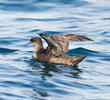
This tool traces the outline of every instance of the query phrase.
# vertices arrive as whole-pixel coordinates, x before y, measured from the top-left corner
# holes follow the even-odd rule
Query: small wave
[[[0,54],[10,54],[14,52],[19,51],[15,49],[4,48],[0,48]]]
[[[75,56],[73,55],[77,56],[75,55],[82,56],[80,55],[85,56],[83,55],[88,56],[95,56],[96,54],[100,54],[96,51],[95,51],[83,48],[79,47],[79,48],[69,50],[67,53],[68,55],[72,55]]]

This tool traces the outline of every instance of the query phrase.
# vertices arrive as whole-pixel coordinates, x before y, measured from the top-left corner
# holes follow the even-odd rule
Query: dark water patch
[[[56,87],[49,87],[51,86],[47,87],[45,86],[45,82],[43,86],[43,84],[40,84],[36,85],[35,89],[34,89],[40,96],[44,97],[51,96],[51,94],[55,94],[54,95],[58,94],[62,95],[69,94],[67,95],[72,94],[68,91],[63,90],[65,89],[60,89],[60,87],[58,86],[56,86],[56,83],[55,85]],[[50,83],[47,82],[49,86]],[[40,83],[41,83],[41,82],[40,81]],[[52,84],[53,84],[53,83],[52,82]],[[47,91],[48,91],[48,92],[47,93]]]
[[[106,61],[110,61],[110,56],[108,57],[100,58],[100,60]]]
[[[72,67],[64,66],[66,67],[61,66],[63,67],[58,67],[59,71],[60,69],[61,74],[62,74],[66,77],[74,78],[81,79],[80,75],[82,72],[82,70],[78,67],[80,66],[70,66]]]
[[[50,34],[51,35],[56,34],[60,34],[62,32],[52,31],[45,31],[42,33]]]
[[[64,27],[61,29],[78,29],[79,27],[75,25],[73,25],[68,27]]]
[[[104,18],[101,20],[108,20],[109,22],[110,18]]]
[[[34,21],[37,20],[37,19],[34,18],[16,18],[15,21]],[[38,19],[38,20],[40,20]]]
[[[2,10],[11,11],[16,11],[19,10],[17,11],[21,10],[25,10],[26,9],[26,5],[22,4],[10,3],[0,3],[0,7]]]
[[[5,27],[7,26],[0,25],[0,30]]]
[[[108,88],[109,86],[110,88],[110,85],[103,85],[103,86]]]
[[[82,6],[90,4],[89,3],[85,1],[79,0],[72,0],[68,2],[66,1],[68,0],[63,0],[63,3],[66,4],[71,4],[71,3],[74,4],[74,8],[75,7],[79,7]],[[73,6],[73,5],[72,5],[72,6]]]
[[[25,97],[18,95],[15,94],[15,95],[11,93],[1,92],[0,93],[1,94],[7,96],[15,97],[24,98],[25,98]]]
[[[85,1],[77,0],[65,1],[67,0],[54,1],[46,0],[42,0],[38,1],[38,0],[37,1],[33,0],[32,2],[28,1],[26,2],[22,1],[18,2],[19,1],[15,2],[10,1],[6,2],[2,2],[0,3],[0,7],[2,10],[9,11],[16,11],[25,12],[23,11],[28,12],[33,12],[37,11],[38,12],[43,11],[47,11],[51,9],[51,11],[54,7],[54,6],[50,4],[55,4],[53,3],[60,5],[60,6],[63,5],[61,6],[66,5],[72,5],[74,7],[78,7],[88,5],[89,3]]]
[[[70,71],[72,72],[64,71],[61,70],[63,75],[66,77],[79,79],[81,79],[83,78],[79,75],[83,72],[74,72]]]
[[[69,1],[65,0],[58,0],[60,1],[56,0],[53,1],[49,0],[40,0],[36,1],[36,3],[40,1],[41,2],[45,2],[43,3],[48,2],[60,4],[67,5],[71,5],[72,3],[72,6],[76,7],[83,6],[89,4],[88,2],[80,0],[73,0]]]
[[[81,83],[74,81],[74,82],[70,80],[68,82],[66,81],[64,80],[66,79],[62,80],[58,79],[54,79],[54,81],[58,84],[60,84],[63,88],[63,86],[67,86],[67,88],[72,87],[78,88],[81,89],[87,89],[87,90],[91,89],[95,90],[93,89],[98,89],[98,88],[92,85],[85,83],[83,83],[79,82]],[[83,79],[82,82],[84,81]],[[78,80],[78,79],[77,78],[77,80]]]
[[[5,99],[0,97],[0,100],[7,100]]]
[[[94,59],[90,60],[87,59],[86,61],[90,63],[95,63],[93,64],[97,63],[101,63],[95,60]]]
[[[21,8],[25,6],[24,4],[11,3],[0,3],[1,8],[2,7],[7,6],[9,10],[9,7],[16,8],[17,7],[21,7]]]
[[[38,12],[43,11],[47,11],[53,8],[52,6],[47,4],[45,5],[43,5],[40,3],[35,4],[34,2],[30,2],[29,0],[29,2],[25,2],[25,4],[22,0],[21,2],[4,2],[0,3],[0,7],[2,10],[9,11],[14,11],[27,12],[33,12],[37,11]],[[48,2],[47,1],[47,3],[48,3]]]
[[[16,18],[15,21],[37,21],[46,22],[59,21],[63,21],[63,20],[67,22],[71,21],[75,22],[74,23],[78,21],[83,22],[87,21],[84,19],[79,18],[75,17],[58,17],[56,18],[47,18],[45,19],[41,18],[43,19],[37,18]]]
[[[109,35],[109,31],[105,31],[101,32],[101,35],[105,35],[105,37],[108,33]],[[108,36],[107,35],[107,37],[108,37]]]
[[[0,48],[0,54],[9,54],[19,51],[15,49],[2,48]]]
[[[16,43],[21,41],[21,42],[25,41],[21,39],[23,38],[19,38],[15,37],[17,38],[13,37],[0,37],[0,45],[8,45],[6,46],[11,45],[12,45]]]
[[[41,30],[37,29],[34,29],[29,31],[30,33],[39,32]]]
[[[61,18],[55,19],[57,18],[53,19],[52,18],[50,19],[46,18],[48,19],[42,19],[30,18],[17,18],[14,20],[19,21],[43,21],[41,22],[47,21],[45,22],[57,21],[66,20],[66,18]]]
[[[5,40],[1,40],[0,43],[1,45],[5,44],[9,45],[13,43],[13,41]]]
[[[68,55],[75,56],[93,56],[99,52],[95,51],[94,51],[83,48],[79,47],[81,48],[72,49],[67,52]]]
[[[52,92],[56,94],[66,95],[70,95],[71,93],[67,91],[60,89],[54,89],[50,92]]]
[[[0,83],[7,85],[8,87],[12,87],[10,86],[14,87],[12,86],[21,88],[23,87],[24,88],[31,88],[33,87],[29,84],[24,83],[17,81],[19,82],[9,81],[3,81]]]
[[[17,77],[15,78],[23,78],[24,76],[25,75],[20,73],[16,74],[14,73],[12,74],[10,70],[11,69],[5,68],[3,69],[5,70],[9,70],[9,72],[4,74],[0,74],[0,77],[10,78],[14,77],[13,78]],[[9,86],[4,84],[2,84],[7,87]],[[5,65],[4,67],[6,67]],[[13,70],[13,72],[14,72],[14,71]],[[29,72],[28,71],[28,73],[29,73]],[[31,72],[31,74],[32,74],[32,73]]]
[[[110,55],[106,53],[102,52],[101,52],[90,50],[83,48],[79,47],[81,48],[72,49],[67,52],[68,55],[75,56],[88,56],[101,57],[109,57]]]
[[[98,88],[91,85],[84,83],[86,84],[75,82],[73,82],[72,86],[75,87],[85,89],[98,89]]]
[[[18,40],[5,39],[1,39],[0,42],[1,45],[5,44],[8,45],[12,44]]]
[[[36,96],[38,100],[38,94],[41,96],[42,97],[48,97],[50,95],[46,92],[40,91],[41,90],[38,91],[37,89],[33,89],[33,91],[37,92],[35,93],[39,93],[37,94],[36,95]],[[40,100],[44,100],[46,99],[41,99],[39,98]]]
[[[44,87],[46,90],[48,86],[48,89],[54,88],[58,87],[56,85],[49,82],[46,82],[41,80],[38,84],[37,82],[37,86],[42,87]]]
[[[102,41],[100,42],[104,44],[107,43],[105,44],[110,43],[110,40],[106,39],[102,39],[104,40],[100,40]]]

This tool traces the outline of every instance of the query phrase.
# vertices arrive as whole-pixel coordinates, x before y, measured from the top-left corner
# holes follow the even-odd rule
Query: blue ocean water
[[[0,100],[110,100],[110,1],[108,0],[0,0]],[[68,53],[70,56],[79,55],[87,56],[78,66],[74,67],[61,67],[54,65],[47,64],[39,62],[32,61],[32,55],[33,47],[24,45],[26,43],[34,36],[39,36],[37,35],[41,33],[55,34],[65,33],[69,33],[83,35],[92,38],[95,42],[71,42]],[[44,43],[45,47],[46,45],[45,41]]]

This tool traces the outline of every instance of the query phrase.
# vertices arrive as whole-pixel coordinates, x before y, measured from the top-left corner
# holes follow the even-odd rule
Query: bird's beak
[[[32,42],[28,42],[30,43],[25,43],[25,45],[32,45]]]

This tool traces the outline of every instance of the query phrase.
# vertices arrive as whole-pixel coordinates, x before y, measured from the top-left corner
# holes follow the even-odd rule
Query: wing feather
[[[59,43],[62,47],[64,53],[66,53],[69,47],[69,41],[85,41],[83,40],[93,41],[93,40],[87,37],[79,35],[73,34],[55,34],[51,36],[53,37],[53,38],[59,42]]]
[[[48,44],[48,46],[46,50],[47,53],[52,55],[57,56],[64,54],[63,53],[62,47],[56,39],[52,39],[54,38],[47,34],[40,34],[40,35]]]
[[[69,40],[74,41],[85,41],[83,40],[93,41],[93,40],[87,37],[81,35],[71,34],[61,34],[64,36],[68,38]]]
[[[55,55],[58,55],[66,53],[69,47],[69,41],[85,41],[83,40],[93,41],[93,40],[87,37],[81,35],[71,34],[54,34],[50,36],[51,35],[45,34],[40,34],[40,36],[44,39],[45,39],[48,44],[48,46],[47,51],[50,52]]]

